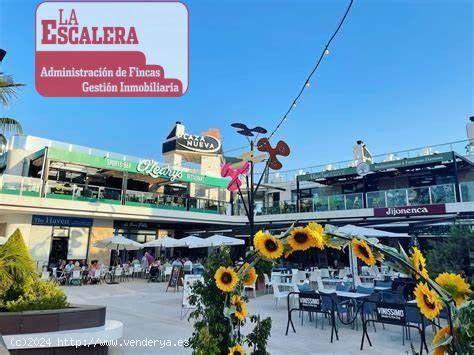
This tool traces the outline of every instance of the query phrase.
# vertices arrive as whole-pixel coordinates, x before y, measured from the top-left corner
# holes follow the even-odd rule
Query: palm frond
[[[24,84],[14,82],[12,77],[8,75],[4,74],[0,75],[0,100],[2,104],[6,106],[12,98],[16,97],[18,92],[18,88],[24,86]]]
[[[16,120],[12,118],[6,117],[0,117],[0,132],[9,132],[19,134],[23,134],[23,129],[19,121]]]

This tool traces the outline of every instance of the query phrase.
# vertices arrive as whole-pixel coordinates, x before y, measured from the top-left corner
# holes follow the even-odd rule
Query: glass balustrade
[[[462,182],[459,184],[460,186],[461,201],[464,202],[474,202],[474,181],[469,181],[471,182]]]

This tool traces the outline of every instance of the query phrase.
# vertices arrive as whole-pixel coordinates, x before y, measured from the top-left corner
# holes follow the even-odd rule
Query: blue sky
[[[175,121],[182,120],[190,132],[199,133],[209,127],[218,127],[223,134],[225,150],[241,146],[244,142],[229,125],[235,121],[261,125],[271,130],[290,104],[345,9],[347,1],[293,1],[287,0],[263,1],[185,1],[190,13],[190,86],[186,96],[179,98],[46,98],[39,95],[34,88],[34,12],[38,1],[0,0],[0,47],[9,51],[1,69],[27,85],[8,108],[2,108],[0,114],[19,119],[28,134],[139,156],[157,158],[161,157],[161,143]],[[348,19],[303,98],[275,138],[286,139],[292,150],[291,159],[286,159],[284,169],[311,165],[352,158],[352,143],[357,139],[364,139],[374,154],[465,138],[465,125],[468,116],[473,115],[473,4],[469,0],[429,1],[407,0],[400,1],[356,0]]]

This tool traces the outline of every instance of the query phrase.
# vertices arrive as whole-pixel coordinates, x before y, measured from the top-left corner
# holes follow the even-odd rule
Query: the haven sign
[[[107,97],[130,96],[176,97],[184,95],[188,87],[188,54],[189,50],[188,13],[186,6],[182,2],[136,1],[54,1],[41,3],[36,9],[36,46],[35,75],[37,91],[44,96],[64,96]]]

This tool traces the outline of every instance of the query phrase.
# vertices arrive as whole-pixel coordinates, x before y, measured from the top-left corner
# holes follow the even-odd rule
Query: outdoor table
[[[354,299],[366,298],[364,297],[370,296],[367,294],[359,293],[355,292],[339,291],[335,291],[338,297]]]
[[[391,287],[379,286],[375,286],[374,289],[376,291],[384,291],[391,290]]]

